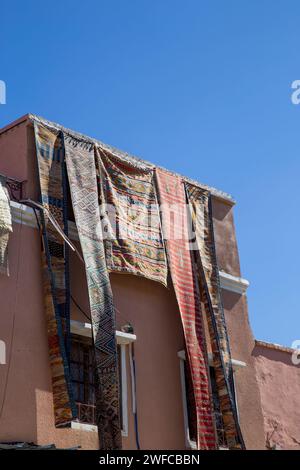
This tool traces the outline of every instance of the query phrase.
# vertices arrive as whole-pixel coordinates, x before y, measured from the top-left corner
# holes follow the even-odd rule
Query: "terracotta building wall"
[[[0,406],[5,396],[2,418],[0,416],[0,441],[19,440],[45,444],[54,443],[61,448],[80,445],[84,448],[97,448],[97,433],[67,429],[56,429],[54,425],[50,374],[48,358],[46,326],[44,316],[40,261],[40,244],[37,230],[16,224],[9,245],[11,272],[10,278],[0,277],[0,293],[5,292],[0,309],[0,339],[5,340],[10,354],[10,366],[0,366]],[[155,282],[128,275],[112,274],[111,279],[117,313],[118,328],[130,320],[137,336],[135,347],[137,371],[137,402],[141,447],[149,449],[185,449],[185,442],[178,351],[183,349],[183,333],[173,288],[167,289]],[[256,380],[252,354],[254,342],[248,318],[246,296],[222,291],[233,357],[248,364],[236,372],[236,384],[240,419],[242,428],[248,448],[264,448],[264,432],[259,390]],[[32,126],[25,121],[18,126],[0,135],[0,173],[23,180],[27,180],[26,195],[35,198],[37,193],[35,154]],[[215,198],[213,208],[218,260],[220,268],[233,275],[241,275],[233,221],[233,207]],[[71,288],[73,296],[84,310],[88,312],[88,301],[84,270],[77,258],[73,256],[71,262]],[[129,437],[123,437],[124,448],[135,448],[133,424],[129,368],[128,379]],[[73,304],[72,315],[75,320],[87,321]]]
[[[40,242],[37,230],[20,224],[14,224],[14,231],[9,241],[10,277],[0,276],[0,291],[6,293],[1,307],[0,324],[0,339],[6,342],[9,366],[0,366],[0,406],[3,402],[3,412],[0,418],[0,441],[26,441],[41,444],[55,443],[59,447],[70,447],[79,445],[83,448],[97,448],[98,442],[96,433],[71,429],[57,429],[54,425],[52,391],[48,355],[47,336],[43,302],[40,254]],[[117,323],[120,328],[126,320],[131,322],[138,338],[135,345],[137,372],[137,404],[139,413],[140,446],[151,449],[185,449],[185,443],[179,363],[177,352],[183,348],[183,337],[179,314],[173,291],[153,282],[131,276],[110,275],[117,312]],[[32,128],[26,121],[0,135],[0,173],[26,182],[25,197],[37,197],[34,141]],[[82,308],[88,312],[89,308],[84,270],[77,257],[73,256],[71,260],[71,287],[72,293]],[[131,449],[136,448],[131,400],[131,383],[129,365],[127,363],[128,385],[129,435],[123,438],[123,447]],[[86,320],[72,304],[72,319]],[[22,171],[14,171],[21,161]]]
[[[246,363],[246,367],[241,367],[234,373],[240,423],[247,449],[263,449],[265,445],[263,421],[260,397],[260,393],[255,374],[255,365],[253,355],[253,351],[255,343],[248,315],[247,299],[245,294],[239,294],[222,289],[222,298],[229,337],[232,356],[235,359]],[[221,201],[215,199],[213,202],[213,208],[214,228],[218,262],[219,268],[229,274],[236,276],[241,276],[239,257],[237,243],[234,226],[233,207]]]
[[[257,341],[254,353],[257,375],[257,381],[259,385],[261,396],[264,421],[265,435],[266,441],[269,446],[284,449],[295,449],[300,450],[300,365],[293,364],[292,359],[292,355],[293,351],[286,348],[279,348],[274,345],[266,345]]]

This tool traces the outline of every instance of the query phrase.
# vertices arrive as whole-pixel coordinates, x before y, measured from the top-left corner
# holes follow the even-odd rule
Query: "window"
[[[71,350],[71,380],[72,378],[74,396],[77,408],[78,419],[80,423],[91,424],[96,424],[95,407],[95,388],[94,365],[94,351],[90,340],[91,339],[76,335],[72,335]]]
[[[83,424],[92,425],[96,425],[95,403],[94,350],[92,343],[91,326],[89,323],[82,323],[71,319],[71,330],[72,334],[71,347],[71,376],[73,384],[73,388],[78,412],[78,422]],[[134,334],[117,331],[116,334],[118,355],[119,371],[120,415],[122,432],[123,437],[128,436],[128,404],[127,395],[128,391],[127,380],[127,353],[131,358],[131,343],[135,341],[136,337]],[[134,402],[134,395],[132,401]]]
[[[79,423],[96,425],[95,398],[95,381],[94,350],[91,339],[77,335],[72,335],[71,348],[71,377],[73,385],[74,396],[77,408],[78,419]],[[125,392],[124,387],[126,387],[126,396],[127,394],[127,383],[125,382],[126,366],[124,359],[124,354],[127,351],[120,345],[117,346],[118,353],[119,373],[120,415],[123,433],[127,432],[127,424],[123,421],[124,413],[123,406],[125,402],[124,398]],[[127,397],[126,402],[127,405]]]
[[[180,359],[180,368],[182,391],[184,421],[185,429],[186,445],[193,449],[197,448],[196,440],[197,436],[197,429],[195,405],[193,390],[191,378],[186,361],[185,351],[180,351],[178,355]],[[220,448],[226,448],[227,445],[225,437],[223,421],[218,398],[214,368],[210,366],[209,368],[212,393],[217,432],[218,444]]]

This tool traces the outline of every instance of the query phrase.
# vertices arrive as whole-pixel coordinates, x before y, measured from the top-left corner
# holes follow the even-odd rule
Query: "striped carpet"
[[[210,386],[206,345],[197,280],[191,253],[188,243],[188,225],[186,199],[184,185],[181,178],[170,174],[157,168],[156,173],[162,217],[162,225],[166,246],[172,280],[180,311],[185,339],[194,392],[197,420],[197,448],[203,450],[212,450],[216,448],[216,436],[213,412],[213,407]]]

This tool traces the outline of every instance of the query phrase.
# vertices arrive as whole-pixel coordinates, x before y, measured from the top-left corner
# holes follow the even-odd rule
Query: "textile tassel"
[[[178,177],[157,169],[156,173],[160,199],[162,218],[162,224],[172,280],[181,316],[193,387],[196,411],[197,429],[197,448],[203,450],[211,450],[216,449],[216,435],[213,412],[213,408],[209,377],[208,360],[203,321],[201,311],[201,306],[195,270],[188,242],[188,224],[185,189],[182,180]]]
[[[214,242],[212,217],[211,210],[211,197],[209,191],[194,186],[186,183],[186,188],[196,241],[196,250],[194,251],[199,272],[199,277],[202,300],[205,308],[212,348],[214,369],[215,373],[217,389],[227,445],[231,449],[241,449],[245,447],[238,420],[233,388],[233,375],[230,349],[224,313],[220,295],[220,282]]]
[[[34,124],[41,203],[46,210],[41,216],[43,232],[43,240],[46,260],[43,264],[46,310],[50,363],[52,379],[55,422],[56,426],[65,425],[77,417],[77,411],[73,396],[69,365],[65,345],[66,319],[70,317],[67,308],[68,303],[66,299],[69,294],[66,290],[66,282],[67,270],[64,249],[64,242],[47,217],[47,211],[54,216],[59,225],[61,230],[65,232],[66,218],[63,209],[63,173],[64,151],[60,134],[38,124]]]
[[[105,450],[121,449],[122,445],[119,411],[119,392],[117,351],[115,334],[116,330],[112,291],[106,266],[99,209],[95,161],[94,146],[85,144],[69,136],[64,136],[67,169],[74,214],[85,264],[91,313],[96,367],[96,411],[100,449]]]

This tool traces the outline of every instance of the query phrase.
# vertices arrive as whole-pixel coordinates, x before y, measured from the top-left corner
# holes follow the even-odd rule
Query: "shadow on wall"
[[[255,345],[252,355],[255,358],[262,356],[267,359],[274,362],[279,362],[286,365],[295,367],[299,369],[300,368],[300,364],[298,365],[293,364],[292,359],[293,350],[292,349],[290,353],[286,351],[285,353],[284,351],[258,346],[260,345]]]
[[[228,311],[231,311],[236,305],[239,301],[241,297],[241,294],[232,292],[225,291],[225,293],[222,297],[222,301],[224,309]]]
[[[213,216],[216,220],[221,221],[223,221],[228,215],[232,209],[232,207],[231,205],[222,203],[223,204],[216,204],[216,202],[213,206]]]

